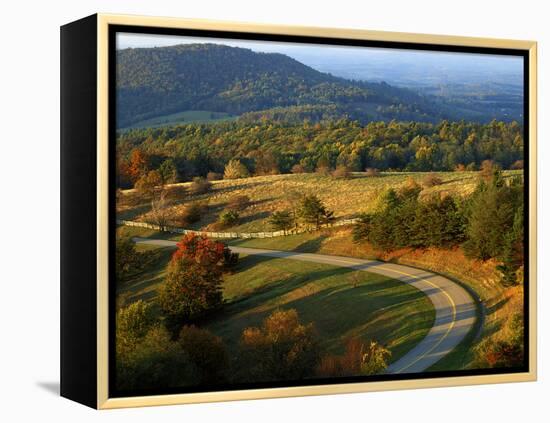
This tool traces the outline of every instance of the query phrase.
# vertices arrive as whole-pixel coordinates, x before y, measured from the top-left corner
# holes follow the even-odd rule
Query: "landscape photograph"
[[[341,45],[117,32],[115,59],[115,151],[113,248],[113,388],[120,395],[309,385],[522,370],[526,363],[524,284],[526,270],[525,191],[526,160],[524,110],[524,57],[503,53],[434,51],[377,46]]]

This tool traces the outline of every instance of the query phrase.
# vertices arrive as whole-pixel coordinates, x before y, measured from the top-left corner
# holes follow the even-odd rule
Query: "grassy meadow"
[[[223,339],[231,351],[236,349],[243,329],[253,326],[259,326],[264,319],[275,310],[296,309],[304,323],[314,322],[323,350],[332,353],[341,353],[346,339],[358,338],[365,340],[376,340],[392,352],[391,361],[397,360],[423,338],[432,326],[435,314],[433,306],[427,297],[415,288],[393,279],[371,273],[321,264],[301,262],[291,260],[241,255],[237,267],[224,276],[223,294],[226,304],[221,312],[202,325]],[[117,285],[117,296],[123,306],[141,299],[151,303],[155,307],[156,290],[164,279],[166,266],[174,249],[162,248],[139,244],[138,251],[152,251],[154,264],[145,271]]]
[[[175,217],[182,212],[187,203],[198,200],[207,202],[208,206],[200,221],[190,225],[188,229],[203,230],[211,230],[220,213],[232,198],[243,195],[250,198],[251,204],[241,213],[238,224],[231,227],[231,232],[253,232],[272,231],[268,219],[274,211],[289,208],[289,194],[295,192],[303,194],[317,194],[329,210],[333,210],[336,219],[355,218],[361,213],[373,211],[381,194],[388,188],[399,188],[411,178],[421,185],[428,174],[434,174],[442,180],[442,184],[422,188],[421,197],[444,193],[466,195],[472,193],[479,180],[479,172],[382,172],[377,176],[373,177],[361,172],[355,172],[348,180],[314,174],[289,174],[262,176],[231,180],[213,181],[212,188],[207,194],[193,195],[188,192],[189,182],[170,185],[169,190],[169,214],[172,218],[172,225],[179,226]],[[141,196],[134,190],[125,190],[117,203],[117,215],[119,219],[152,222],[150,202]],[[507,178],[518,171],[504,171]]]
[[[230,120],[236,118],[227,113],[196,110],[189,110],[185,111],[169,114],[143,120],[135,123],[130,126],[123,129],[124,130],[146,128],[151,128],[164,127],[182,124],[186,124],[191,122],[198,123],[206,123],[218,121]]]

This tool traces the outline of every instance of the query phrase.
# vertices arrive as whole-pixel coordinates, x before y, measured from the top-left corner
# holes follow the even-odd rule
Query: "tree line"
[[[205,177],[209,174],[223,175],[230,161],[237,161],[242,168],[240,175],[260,175],[295,172],[312,172],[318,169],[344,167],[351,171],[363,171],[368,168],[390,171],[433,171],[478,170],[483,160],[492,160],[504,169],[523,168],[523,127],[516,122],[507,123],[495,121],[486,124],[443,121],[437,124],[413,122],[372,122],[365,125],[346,119],[341,120],[311,124],[308,120],[299,123],[289,124],[267,120],[260,122],[223,122],[211,124],[190,124],[166,128],[137,129],[119,133],[117,137],[117,186],[123,188],[130,188],[149,171],[157,172],[156,178],[164,182],[186,181],[198,176]]]
[[[383,250],[391,250],[407,247],[417,248],[438,247],[447,248],[460,246],[468,257],[483,260],[494,258],[501,263],[497,266],[503,286],[509,286],[523,283],[524,247],[523,182],[520,176],[504,179],[499,168],[489,162],[485,162],[481,174],[481,178],[473,194],[464,197],[447,194],[420,199],[421,187],[412,179],[404,186],[399,189],[390,189],[385,192],[376,211],[369,214],[363,214],[353,231],[354,239],[358,242],[366,241]]]

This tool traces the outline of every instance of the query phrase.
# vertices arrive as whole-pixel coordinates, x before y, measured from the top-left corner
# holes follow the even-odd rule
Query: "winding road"
[[[423,270],[401,265],[357,258],[308,253],[251,248],[231,246],[231,250],[238,253],[326,264],[374,273],[399,280],[413,286],[423,292],[433,304],[435,311],[435,318],[433,326],[425,337],[414,348],[388,367],[387,373],[396,374],[418,373],[424,371],[437,362],[457,346],[474,326],[476,319],[476,305],[470,294],[458,284],[442,276]],[[139,243],[169,247],[175,247],[175,241],[140,238],[134,238],[135,243]]]

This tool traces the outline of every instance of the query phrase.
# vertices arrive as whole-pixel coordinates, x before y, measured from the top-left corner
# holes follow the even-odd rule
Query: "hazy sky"
[[[179,44],[202,43],[212,43],[245,48],[260,52],[276,52],[285,54],[307,65],[324,72],[329,72],[342,77],[370,80],[382,80],[407,85],[408,82],[424,84],[450,82],[464,82],[477,83],[481,82],[508,83],[516,85],[523,85],[523,58],[510,56],[477,54],[434,52],[380,48],[350,47],[289,43],[222,39],[144,34],[117,33],[117,49],[148,47],[159,47]]]

